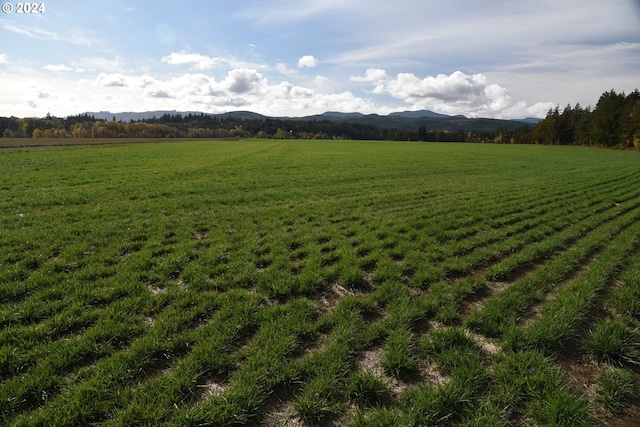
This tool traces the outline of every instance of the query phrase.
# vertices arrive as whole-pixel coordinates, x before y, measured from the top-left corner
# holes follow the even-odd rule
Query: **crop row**
[[[638,291],[640,191],[629,153],[549,150],[538,147],[492,147],[420,144],[260,142],[196,143],[79,148],[3,153],[2,221],[6,231],[0,242],[7,249],[0,257],[0,417],[9,425],[165,424],[174,425],[285,424],[290,421],[319,424],[336,421],[352,425],[505,425],[521,422],[556,425],[584,425],[628,408],[640,357]],[[561,363],[577,363],[566,347],[601,363],[587,381],[597,397],[581,396],[570,384]]]

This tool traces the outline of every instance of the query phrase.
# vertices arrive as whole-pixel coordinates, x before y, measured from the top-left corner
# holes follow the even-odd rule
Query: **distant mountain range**
[[[528,118],[516,120],[491,119],[487,118],[468,118],[462,115],[451,116],[437,113],[427,110],[395,112],[385,116],[376,114],[326,112],[321,114],[302,117],[270,117],[248,111],[238,111],[219,114],[203,114],[221,119],[231,118],[245,120],[269,120],[320,121],[324,120],[371,125],[381,130],[387,129],[416,130],[420,125],[424,125],[428,130],[441,131],[488,131],[503,128],[507,130],[513,130],[527,125],[534,126],[542,119],[534,118]],[[84,113],[98,119],[128,122],[159,118],[164,115],[201,115],[201,112],[181,112],[173,110],[162,110],[158,111],[113,113],[105,111]]]

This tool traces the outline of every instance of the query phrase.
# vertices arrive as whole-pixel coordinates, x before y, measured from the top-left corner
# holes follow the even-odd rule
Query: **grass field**
[[[421,426],[425,425],[510,426],[635,425],[640,416],[640,220],[640,159],[638,153],[563,147],[372,142],[246,140],[0,150],[0,424],[15,426],[92,425],[278,425]]]

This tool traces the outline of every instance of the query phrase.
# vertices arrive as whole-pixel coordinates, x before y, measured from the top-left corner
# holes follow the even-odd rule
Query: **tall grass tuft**
[[[621,320],[614,318],[606,318],[597,324],[587,337],[584,344],[588,352],[597,359],[621,365],[640,366],[640,330],[631,328],[624,324]]]
[[[604,369],[597,379],[597,394],[596,401],[608,411],[617,414],[625,412],[631,400],[637,396],[637,391],[632,372],[626,369],[614,368]]]

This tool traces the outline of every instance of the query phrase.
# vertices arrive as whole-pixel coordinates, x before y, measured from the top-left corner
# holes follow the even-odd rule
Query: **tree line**
[[[515,130],[499,128],[484,131],[454,130],[431,130],[421,123],[416,130],[398,129],[380,129],[373,125],[342,121],[281,119],[277,118],[249,119],[230,116],[226,117],[204,114],[167,114],[149,119],[128,122],[98,119],[86,114],[59,118],[48,115],[43,118],[0,118],[0,129],[4,138],[247,138],[251,137],[279,139],[337,139],[462,142],[561,145],[569,144],[614,147],[640,147],[640,93],[637,89],[628,95],[617,93],[612,89],[601,96],[595,108],[567,105],[561,113],[559,106],[550,110],[545,118],[532,128],[526,124]]]
[[[540,122],[533,130],[530,142],[538,144],[566,145],[570,144],[579,145],[589,145],[626,148],[631,147],[640,148],[640,93],[637,89],[629,94],[617,93],[613,89],[602,94],[593,112],[590,107],[582,108],[579,103],[572,107],[568,104],[561,113],[559,107],[549,110],[545,119]]]
[[[284,139],[289,138],[316,139],[381,139],[385,136],[375,126],[352,123],[335,122],[327,120],[317,121],[308,121],[281,119],[245,119],[232,117],[220,118],[202,113],[185,115],[178,114],[165,114],[160,117],[127,122],[113,120],[102,120],[86,114],[59,118],[48,115],[44,118],[0,118],[0,129],[4,129],[2,137],[9,138],[247,138],[251,137]]]
[[[233,117],[219,117],[202,113],[183,115],[179,113],[173,114],[166,113],[159,117],[128,122],[98,119],[93,116],[85,114],[60,118],[48,115],[44,118],[0,118],[0,129],[4,129],[3,136],[7,138],[231,138],[312,139],[385,140],[399,141],[484,142],[505,142],[520,143],[524,141],[524,136],[531,133],[531,128],[527,125],[514,131],[501,128],[482,131],[446,130],[429,130],[423,123],[416,130],[398,129],[381,129],[371,124],[363,124],[344,121],[285,119],[276,118],[252,119]]]

